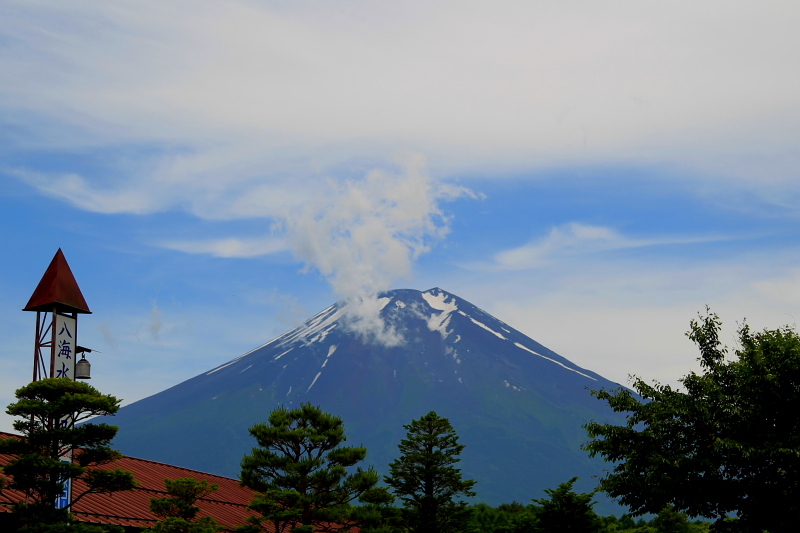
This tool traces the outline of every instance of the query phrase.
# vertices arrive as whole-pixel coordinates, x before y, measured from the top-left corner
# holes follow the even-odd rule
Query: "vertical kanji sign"
[[[63,486],[63,490],[56,498],[55,504],[55,508],[60,509],[68,508],[71,503],[71,478],[62,479]],[[71,462],[71,458],[63,458],[61,462]]]
[[[77,332],[76,328],[77,324],[74,317],[66,316],[59,313],[55,313],[54,321],[55,343],[53,351],[54,357],[53,377],[75,379],[75,361]],[[71,478],[61,479],[64,486],[62,493],[56,499],[55,508],[66,508],[70,506],[71,500]],[[72,448],[66,448],[61,451],[61,462],[72,462]],[[58,421],[62,428],[72,427],[73,421],[71,416],[66,416]]]
[[[74,379],[75,358],[76,348],[76,339],[77,335],[75,318],[56,313],[55,318],[54,372],[52,377],[65,377],[70,379]]]

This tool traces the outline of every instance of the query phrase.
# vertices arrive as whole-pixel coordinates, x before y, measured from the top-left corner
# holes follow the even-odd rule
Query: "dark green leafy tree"
[[[196,518],[200,508],[195,505],[198,499],[202,499],[217,490],[218,486],[205,480],[199,480],[192,478],[179,478],[175,480],[165,479],[165,488],[170,497],[164,498],[150,498],[150,511],[161,520],[151,529],[158,533],[214,533],[222,529],[213,518],[207,516]]]
[[[637,378],[632,385],[642,400],[626,389],[592,392],[600,399],[608,402],[614,411],[628,413],[627,424],[620,426],[591,422],[585,426],[592,440],[584,445],[592,456],[599,455],[615,465],[600,482],[600,488],[631,509],[632,514],[657,513],[669,505],[689,515],[715,519],[714,529],[777,533],[797,530],[796,518],[800,511],[800,339],[796,331],[788,327],[754,333],[745,324],[738,329],[738,346],[728,359],[729,350],[721,345],[719,338],[721,323],[717,315],[708,312],[692,323],[688,336],[699,346],[702,372],[687,374],[681,381],[685,392],[657,383],[650,385]],[[738,515],[738,520],[725,519],[731,513]]]
[[[529,514],[529,510],[523,505],[517,502],[513,502],[510,504],[502,504],[495,508],[493,508],[483,502],[470,507],[470,522],[472,525],[472,530],[484,533],[513,533],[518,530],[523,531],[531,531],[522,527],[518,527],[523,521],[523,517]]]
[[[267,423],[257,424],[249,430],[259,445],[241,461],[241,483],[259,493],[249,505],[262,516],[251,519],[250,531],[262,529],[263,521],[269,522],[276,533],[290,532],[337,531],[349,529],[353,524],[347,523],[350,503],[373,487],[380,478],[371,466],[367,471],[360,468],[350,469],[366,457],[366,448],[340,446],[346,440],[342,419],[323,412],[319,407],[305,404],[295,409],[279,408],[270,414]]]
[[[24,494],[26,503],[13,503],[12,510],[22,531],[59,531],[65,527],[77,533],[82,528],[97,531],[96,526],[73,525],[68,510],[58,510],[54,508],[55,499],[63,490],[65,478],[80,479],[85,482],[87,489],[81,494],[73,493],[72,504],[93,493],[110,493],[134,489],[135,482],[130,472],[119,469],[99,468],[123,456],[110,448],[110,442],[118,428],[105,424],[75,424],[95,415],[112,415],[119,409],[120,400],[110,395],[104,395],[86,383],[65,378],[48,378],[31,383],[15,391],[17,401],[9,405],[6,412],[21,419],[14,422],[13,427],[22,435],[18,438],[0,439],[0,453],[16,456],[3,467],[4,477],[0,478],[0,487],[18,490]],[[70,448],[74,453],[72,462],[62,462],[60,458]],[[10,502],[10,498],[3,494],[3,498]],[[64,420],[73,421],[65,425]]]
[[[658,513],[658,514],[651,522],[658,533],[691,533],[693,529],[687,515],[676,510],[670,505],[668,505]]]
[[[463,531],[468,528],[468,511],[466,503],[458,498],[474,496],[473,488],[475,481],[462,479],[460,469],[455,467],[464,445],[458,444],[458,437],[448,419],[440,417],[433,411],[403,427],[408,430],[407,437],[399,443],[400,457],[390,464],[390,473],[384,480],[404,504],[407,524],[410,530],[416,533],[445,533]]]
[[[353,523],[358,525],[360,533],[402,533],[406,531],[401,510],[393,505],[395,498],[385,487],[373,487],[358,498],[361,505],[352,507],[350,518]]]
[[[564,533],[599,533],[602,523],[593,509],[594,492],[576,494],[572,489],[573,485],[578,478],[573,476],[569,481],[559,484],[556,489],[545,489],[548,498],[533,499],[534,507],[533,512],[536,518],[534,531],[545,533],[555,532]]]

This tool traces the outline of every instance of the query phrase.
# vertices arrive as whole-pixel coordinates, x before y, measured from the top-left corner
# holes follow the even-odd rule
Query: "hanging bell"
[[[91,366],[89,362],[85,359],[85,355],[83,355],[81,360],[76,363],[75,368],[75,379],[90,379],[90,368]]]

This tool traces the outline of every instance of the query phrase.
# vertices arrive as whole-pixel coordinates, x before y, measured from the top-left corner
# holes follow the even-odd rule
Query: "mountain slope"
[[[432,410],[450,420],[465,445],[461,465],[465,477],[476,479],[479,500],[492,504],[528,500],[576,475],[582,477],[577,488],[586,491],[597,482],[591,478],[601,473],[603,462],[591,459],[578,447],[587,439],[581,425],[590,419],[621,421],[604,404],[590,396],[589,389],[620,387],[595,373],[579,367],[464,300],[438,288],[427,291],[396,290],[381,294],[381,318],[403,335],[405,342],[393,348],[366,342],[347,328],[345,304],[339,302],[318,314],[301,326],[246,354],[162,392],[125,407],[110,422],[121,428],[113,444],[126,454],[228,476],[237,477],[240,458],[256,444],[246,431],[279,405],[295,406],[308,401],[343,419],[349,442],[367,446],[367,462],[386,474],[388,463],[397,456],[397,443],[406,434],[402,426]]]

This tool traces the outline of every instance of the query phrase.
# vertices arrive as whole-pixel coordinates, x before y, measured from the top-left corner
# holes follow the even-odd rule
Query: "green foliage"
[[[521,518],[528,513],[528,509],[524,506],[516,502],[509,504],[502,504],[495,509],[486,504],[482,503],[470,507],[470,522],[473,530],[482,532],[503,533],[511,533],[517,529],[517,525],[521,522]]]
[[[250,530],[261,528],[263,519],[269,522],[276,533],[288,530],[293,532],[346,530],[351,524],[345,524],[349,510],[348,504],[375,486],[379,478],[374,469],[347,471],[365,458],[366,448],[339,446],[346,440],[342,420],[309,404],[305,404],[291,411],[281,407],[271,413],[267,423],[257,424],[248,430],[260,445],[242,459],[241,484],[259,492],[249,506],[262,516],[251,519]]]
[[[573,478],[567,482],[561,484],[555,489],[546,489],[547,498],[533,499],[533,504],[526,507],[516,502],[501,505],[494,509],[482,504],[474,506],[471,520],[476,529],[481,532],[504,533],[586,533],[615,532],[619,531],[616,519],[604,520],[597,516],[593,509],[594,492],[578,494],[572,491],[572,487],[577,478]]]
[[[661,510],[656,517],[652,520],[652,524],[658,533],[691,533],[692,527],[690,522],[685,514],[675,510],[673,506],[669,505]]]
[[[595,493],[583,493],[579,494],[572,491],[572,486],[578,478],[574,477],[567,482],[559,484],[556,489],[544,489],[549,498],[534,499],[535,531],[543,533],[557,532],[564,533],[597,533],[601,527],[601,521],[592,508],[595,502],[592,501]]]
[[[476,482],[472,480],[462,480],[460,470],[455,466],[465,445],[458,444],[458,438],[448,419],[440,417],[433,411],[403,427],[408,430],[407,436],[399,445],[400,457],[390,464],[390,474],[384,480],[404,503],[407,524],[410,530],[416,533],[443,533],[466,530],[469,512],[465,502],[455,500],[456,498],[474,496],[472,489]]]
[[[12,423],[22,437],[0,440],[0,453],[17,456],[3,467],[3,472],[7,477],[0,480],[0,487],[18,490],[24,494],[26,503],[17,503],[11,508],[19,524],[25,524],[25,532],[42,531],[53,524],[68,524],[55,528],[70,527],[75,531],[79,530],[79,524],[70,524],[70,517],[67,511],[53,509],[55,499],[63,490],[63,480],[67,478],[82,479],[88,489],[79,494],[73,493],[72,504],[89,494],[117,492],[134,488],[135,484],[131,473],[117,468],[112,470],[99,468],[123,456],[109,447],[110,440],[116,435],[117,428],[106,424],[84,424],[78,427],[73,425],[95,415],[111,415],[118,410],[120,400],[110,395],[104,395],[86,383],[65,378],[48,378],[28,384],[16,391],[17,401],[8,406],[6,413],[23,418]],[[74,449],[73,462],[62,462],[59,457]],[[64,420],[72,420],[67,424],[59,424]]]
[[[395,498],[385,487],[372,487],[358,498],[361,505],[352,508],[350,516],[352,522],[358,525],[361,533],[397,533],[405,531],[402,510],[393,505]]]
[[[199,480],[192,478],[179,478],[175,480],[165,479],[165,488],[170,497],[164,498],[150,498],[150,512],[162,519],[151,528],[158,533],[214,533],[222,529],[212,517],[195,518],[200,509],[195,505],[196,501],[205,497],[216,490],[218,486],[205,480]]]
[[[599,517],[592,512],[591,494],[576,494],[571,491],[572,480],[553,490],[545,490],[550,498],[533,500],[539,503],[526,506],[515,502],[511,504],[502,504],[494,508],[484,504],[477,504],[471,508],[471,531],[483,533],[555,533],[590,530],[600,533],[708,533],[710,522],[690,521],[686,515],[668,507],[649,521],[640,518],[637,522],[629,515]]]
[[[795,520],[800,508],[800,414],[800,336],[788,327],[753,333],[746,324],[738,329],[739,344],[731,360],[725,359],[729,351],[719,341],[721,322],[715,314],[708,313],[692,323],[688,335],[699,348],[702,373],[690,373],[681,380],[686,392],[656,383],[650,385],[637,378],[632,385],[644,400],[639,400],[628,390],[592,392],[599,399],[607,401],[614,411],[628,413],[627,425],[620,426],[591,422],[585,426],[592,440],[583,446],[593,456],[599,455],[616,465],[601,481],[601,489],[631,508],[632,514],[657,513],[669,505],[690,515],[716,519],[715,530],[779,532],[795,531]],[[725,518],[735,512],[740,520],[730,521]]]

